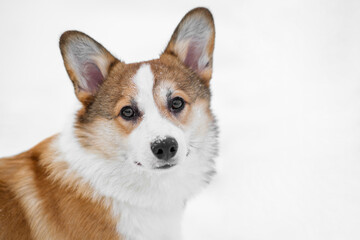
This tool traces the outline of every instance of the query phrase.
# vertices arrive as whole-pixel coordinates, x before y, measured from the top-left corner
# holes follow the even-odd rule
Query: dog
[[[187,13],[176,28],[167,46],[158,59],[128,64],[117,59],[99,43],[82,32],[68,31],[62,34],[59,44],[65,67],[81,106],[71,121],[62,132],[43,141],[31,149],[16,156],[0,159],[0,240],[47,239],[70,239],[181,240],[181,221],[186,201],[209,183],[215,172],[214,158],[218,155],[218,130],[215,118],[210,107],[211,94],[209,86],[212,74],[215,33],[214,21],[211,12],[205,8],[196,8]]]

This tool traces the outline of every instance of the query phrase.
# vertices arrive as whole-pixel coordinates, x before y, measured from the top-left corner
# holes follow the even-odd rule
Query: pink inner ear
[[[196,71],[201,71],[199,64],[199,60],[203,52],[203,47],[200,42],[192,41],[189,44],[187,54],[185,59],[184,62],[185,65]]]
[[[188,49],[184,62],[184,64],[197,72],[201,72],[206,66],[199,65],[199,61],[202,56],[204,53],[204,47],[205,47],[202,42],[196,41],[191,41],[189,44]]]
[[[103,82],[104,78],[100,70],[95,63],[91,62],[86,62],[83,66],[82,72],[82,76],[83,76],[85,82],[81,84],[81,86],[82,90],[87,91],[92,93],[96,93],[98,89],[102,82]]]

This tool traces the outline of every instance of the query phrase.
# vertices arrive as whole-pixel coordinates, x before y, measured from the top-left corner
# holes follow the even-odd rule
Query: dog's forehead
[[[156,61],[150,61],[148,62],[140,63],[137,70],[131,78],[132,83],[134,83],[139,95],[140,93],[151,92],[156,88],[165,88],[169,91],[174,90],[179,87],[179,83],[182,79],[186,79],[183,73],[178,69],[172,67],[166,66]]]
[[[117,95],[121,97],[129,97],[133,98],[137,97],[141,101],[140,95],[145,94],[146,96],[151,93],[157,95],[168,94],[176,90],[181,90],[185,92],[190,90],[189,95],[194,92],[194,88],[193,84],[196,80],[191,79],[191,74],[176,66],[162,63],[159,59],[145,62],[129,64],[119,64],[112,72],[107,81],[105,81],[106,88],[106,92],[113,91],[117,91]]]
[[[157,87],[160,83],[166,81],[173,82],[172,86],[176,87],[175,79],[180,79],[173,76],[174,75],[179,75],[173,73],[177,71],[176,70],[152,61],[148,61],[150,62],[146,62],[127,64],[119,64],[115,66],[111,73],[109,77],[104,83],[107,92],[111,89],[116,90],[120,95],[129,94],[135,95],[140,90],[143,94],[145,90],[146,90],[151,92],[153,88]],[[135,90],[133,91],[128,91],[128,89]]]
[[[187,93],[191,99],[197,97],[208,98],[210,93],[207,85],[202,81],[199,78],[194,72],[187,68],[173,57],[167,56],[161,56],[161,58],[138,63],[132,63],[128,64],[122,63],[117,64],[110,73],[110,78],[104,82],[108,82],[109,88],[116,89],[121,92],[123,91],[128,92],[127,88],[136,88],[142,87],[142,80],[149,83],[149,79],[152,79],[152,83],[153,88],[159,88],[164,87],[171,88],[174,90],[181,90]],[[137,86],[134,81],[136,75],[137,77]],[[146,71],[141,67],[147,66]],[[138,71],[143,72],[138,74]]]
[[[132,80],[135,85],[136,89],[136,94],[134,97],[134,101],[135,99],[136,103],[141,110],[150,109],[154,107],[155,106],[154,101],[153,93],[154,83],[154,75],[149,64],[143,63],[145,64],[141,64],[135,75],[133,76]]]

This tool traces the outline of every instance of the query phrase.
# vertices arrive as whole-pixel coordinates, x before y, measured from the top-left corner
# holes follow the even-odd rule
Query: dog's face
[[[60,46],[66,68],[75,88],[75,92],[83,106],[78,114],[75,126],[75,135],[82,147],[98,156],[106,162],[121,162],[122,168],[131,171],[143,171],[155,173],[178,171],[192,168],[207,172],[212,167],[201,167],[206,162],[211,162],[217,146],[216,137],[216,128],[213,116],[210,110],[210,96],[209,83],[212,72],[212,57],[214,46],[215,31],[212,16],[208,10],[200,8],[190,12],[185,16],[176,29],[166,49],[159,59],[140,63],[126,64],[113,57],[107,50],[94,40],[82,33],[74,31],[70,31],[63,34],[60,40]],[[196,158],[208,158],[197,162]]]

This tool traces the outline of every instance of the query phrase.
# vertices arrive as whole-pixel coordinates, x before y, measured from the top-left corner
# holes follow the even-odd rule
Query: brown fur
[[[81,145],[86,148],[109,159],[121,148],[119,136],[123,137],[128,135],[141,123],[141,116],[135,121],[127,121],[118,116],[124,106],[131,105],[136,94],[136,88],[132,80],[141,64],[145,63],[149,64],[154,75],[154,85],[153,92],[155,101],[162,115],[181,128],[185,127],[194,114],[193,107],[201,107],[207,109],[210,120],[212,116],[209,108],[210,94],[209,85],[212,69],[212,56],[214,45],[214,30],[207,46],[208,53],[211,58],[208,66],[201,72],[196,72],[184,65],[181,56],[176,55],[174,43],[180,23],[163,54],[158,59],[140,63],[126,64],[113,57],[107,50],[94,40],[82,33],[75,31],[66,32],[61,38],[60,43],[61,52],[64,58],[65,67],[74,86],[76,95],[84,107],[78,112],[75,124],[75,134]],[[0,240],[22,239],[119,239],[116,229],[117,220],[111,214],[111,201],[95,194],[91,186],[84,182],[74,173],[69,173],[67,165],[53,146],[57,139],[57,135],[44,141],[28,151],[13,157],[0,159]],[[67,56],[67,44],[75,39],[89,39],[101,49],[101,57],[106,64],[105,69],[101,68],[104,80],[100,86],[96,88],[96,92],[87,92],[79,86],[79,77],[74,69]],[[168,93],[171,98],[178,96],[183,98],[186,103],[185,109],[176,115],[170,112],[167,102],[160,98],[157,91],[164,85],[171,85],[172,91]],[[196,14],[201,14],[207,19],[213,29],[212,15],[206,9],[198,8],[188,13],[184,18]]]
[[[64,177],[67,167],[64,162],[52,162],[56,154],[51,147],[52,142],[57,138],[55,136],[44,141],[30,150],[14,157],[0,159],[0,239],[5,240],[16,239],[18,240],[29,239],[119,239],[116,230],[116,221],[111,217],[110,208],[111,206],[106,199],[100,197],[97,199],[92,198],[93,191],[90,187],[75,176],[71,176]]]

